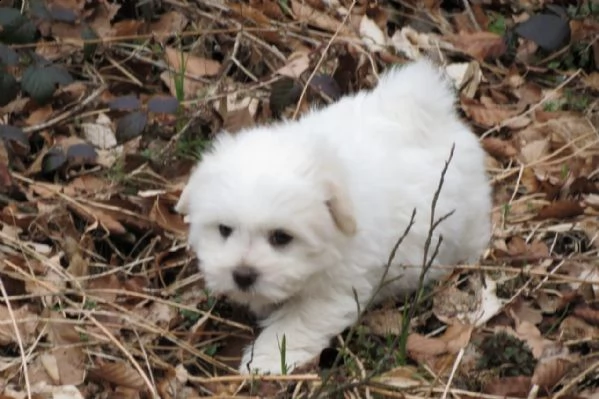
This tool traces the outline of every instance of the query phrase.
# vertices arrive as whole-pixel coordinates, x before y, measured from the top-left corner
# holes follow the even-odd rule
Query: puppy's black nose
[[[237,285],[240,289],[244,290],[250,287],[256,280],[258,276],[257,271],[253,268],[249,266],[239,266],[233,270],[233,279]]]

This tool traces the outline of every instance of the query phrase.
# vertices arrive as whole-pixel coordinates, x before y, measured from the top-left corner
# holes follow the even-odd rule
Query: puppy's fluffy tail
[[[400,124],[404,124],[408,118],[412,121],[411,126],[423,131],[434,132],[447,123],[457,121],[455,109],[456,96],[450,83],[441,70],[429,60],[424,58],[407,65],[393,68],[382,75],[378,84],[374,91],[378,104],[379,109],[383,112],[387,118],[396,119]]]

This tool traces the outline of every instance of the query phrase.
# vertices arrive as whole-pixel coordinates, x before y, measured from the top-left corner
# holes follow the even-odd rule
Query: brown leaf
[[[572,362],[566,359],[555,357],[551,357],[547,359],[541,359],[535,368],[531,382],[545,389],[549,389],[559,382],[560,380],[572,366]]]
[[[560,325],[560,335],[561,339],[566,340],[577,340],[594,339],[599,336],[599,328],[591,325],[586,322],[580,318],[573,316],[569,316],[564,319]]]
[[[221,65],[218,61],[196,56],[187,52],[183,52],[171,47],[166,47],[165,52],[167,63],[178,73],[183,72],[187,76],[197,78],[207,76],[215,76],[220,72]]]
[[[293,53],[288,57],[287,62],[284,66],[277,70],[276,73],[285,76],[295,79],[299,78],[310,66],[310,53],[308,49],[303,49]]]
[[[162,228],[183,237],[185,236],[188,230],[187,226],[184,222],[182,217],[169,211],[169,207],[167,206],[166,201],[161,201],[161,197],[157,197],[150,212],[150,220],[154,221]]]
[[[122,224],[107,213],[99,209],[76,202],[69,202],[67,206],[81,217],[85,219],[90,223],[99,223],[112,234],[126,234],[127,230]]]
[[[485,127],[494,127],[517,115],[521,111],[511,108],[503,107],[496,104],[481,104],[474,100],[472,100],[462,97],[462,107],[467,116],[471,118],[479,124]]]
[[[5,143],[4,141],[0,141],[0,192],[8,192],[8,190],[13,184],[12,178],[9,170],[9,166],[8,154],[6,150]]]
[[[492,156],[499,159],[508,159],[516,156],[518,152],[511,142],[494,137],[487,137],[482,140],[482,145],[485,150]]]
[[[83,257],[82,252],[76,240],[69,236],[67,236],[64,243],[65,251],[69,259],[69,266],[66,268],[69,274],[75,277],[84,277],[88,276],[89,272],[89,262]],[[84,279],[79,281],[79,283],[83,288],[87,285],[88,280]]]
[[[520,155],[520,161],[525,164],[529,164],[538,161],[542,158],[549,154],[550,147],[550,142],[548,138],[542,138],[544,139],[534,140],[527,143],[521,148]]]
[[[112,363],[102,362],[95,367],[90,369],[90,373],[100,380],[104,380],[109,382],[126,388],[137,389],[142,389],[145,385],[144,381],[140,374],[127,363],[121,361]]]
[[[458,323],[456,323],[449,326],[446,330],[443,335],[438,338],[447,343],[448,352],[453,354],[458,353],[462,349],[466,347],[470,341],[471,335],[474,329],[474,325],[469,325]]]
[[[72,345],[82,342],[82,332],[83,326],[77,326],[68,322],[60,312],[47,312],[48,339],[52,346],[53,350],[51,352],[53,358],[51,362],[56,362],[59,379],[62,384],[66,384],[79,385],[84,381],[86,373],[85,362],[87,358],[81,346]],[[52,371],[48,369],[50,365],[46,364],[46,370],[51,376]]]
[[[406,388],[420,386],[426,383],[424,379],[420,375],[417,368],[413,366],[399,366],[382,374],[382,375],[376,377],[372,380],[382,384],[400,388]]]
[[[579,304],[574,309],[573,314],[579,317],[592,325],[599,326],[599,309],[587,304]]]
[[[279,21],[284,21],[286,17],[283,13],[277,1],[273,0],[250,0],[249,5],[255,8],[261,10],[264,15],[271,19]]]
[[[20,340],[25,344],[31,343],[35,338],[34,334],[38,323],[38,316],[30,311],[27,305],[19,308],[12,307],[12,318],[8,308],[4,305],[0,303],[0,318],[3,322],[0,326],[0,344],[4,345],[15,344]],[[18,328],[18,335],[16,334],[15,327],[15,323]]]
[[[582,78],[583,83],[589,87],[597,91],[599,91],[599,72],[592,72],[592,73]]]
[[[254,22],[258,27],[265,28],[270,28],[271,24],[270,20],[266,15],[256,8],[241,2],[228,2],[227,5],[234,15],[232,16],[244,23],[248,20]],[[265,29],[264,31],[259,31],[254,33],[266,41],[270,43],[276,44],[284,48],[289,40],[278,33],[280,32]]]
[[[31,112],[25,122],[29,126],[33,126],[38,125],[48,120],[54,111],[50,103],[46,105],[41,107]]]
[[[448,41],[452,43],[457,49],[471,56],[480,62],[482,62],[488,59],[495,59],[503,55],[506,51],[507,47],[503,37],[494,33],[486,31],[478,31],[470,33],[463,32],[457,35],[454,35],[448,38]]]
[[[295,15],[297,22],[306,23],[330,32],[336,32],[340,27],[339,36],[356,36],[347,26],[340,26],[340,21],[314,8],[300,0],[291,0],[292,10]]]
[[[110,35],[115,36],[121,37],[124,36],[136,36],[143,33],[142,29],[145,23],[142,19],[128,19],[113,23]]]
[[[483,392],[494,395],[498,397],[526,397],[530,390],[531,384],[531,377],[521,376],[514,377],[507,377],[494,379],[484,385]]]
[[[534,220],[561,219],[572,218],[580,215],[584,213],[584,209],[578,201],[568,200],[558,200],[549,205],[546,206],[539,210]]]
[[[250,108],[246,108],[235,110],[227,113],[224,119],[223,125],[223,129],[231,133],[235,133],[243,129],[251,127],[255,125],[254,118],[249,109]]]
[[[163,14],[161,14],[158,20],[151,23],[150,26],[150,31],[159,37],[179,33],[184,29],[188,22],[188,19],[185,14],[179,11],[170,11]]]
[[[448,348],[448,344],[439,338],[429,338],[417,333],[413,333],[408,336],[407,341],[406,348],[411,357],[418,358],[441,355],[442,354],[447,353]]]

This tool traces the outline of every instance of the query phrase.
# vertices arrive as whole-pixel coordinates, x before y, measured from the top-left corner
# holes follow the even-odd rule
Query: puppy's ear
[[[339,184],[332,182],[328,182],[329,200],[326,202],[334,222],[341,232],[348,236],[352,236],[356,233],[357,227],[353,211],[353,207],[349,197],[344,189]]]
[[[177,212],[184,215],[187,215],[189,211],[189,202],[190,192],[189,194],[190,189],[189,182],[184,188],[174,209]]]

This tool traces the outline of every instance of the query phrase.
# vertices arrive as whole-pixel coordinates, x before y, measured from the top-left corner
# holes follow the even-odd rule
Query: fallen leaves
[[[0,345],[14,344],[21,342],[26,345],[31,344],[35,338],[35,334],[39,320],[39,316],[29,310],[29,307],[26,305],[16,309],[10,309],[4,305],[0,305]]]
[[[471,10],[448,9],[448,2],[425,1],[422,8],[364,2],[331,1],[217,1],[178,5],[145,1],[132,7],[124,3],[44,0],[20,11],[3,3],[0,13],[0,257],[2,280],[9,298],[0,305],[2,358],[0,368],[5,397],[24,398],[22,359],[13,352],[19,339],[27,350],[32,395],[59,398],[101,396],[138,398],[151,392],[141,369],[163,397],[242,394],[272,397],[290,388],[282,381],[264,381],[251,385],[217,379],[230,372],[221,362],[235,367],[249,334],[223,302],[209,296],[185,246],[186,224],[172,209],[193,163],[220,129],[235,131],[294,112],[307,77],[315,72],[299,110],[317,106],[316,101],[332,102],[376,82],[376,76],[390,65],[429,55],[443,65],[458,94],[459,108],[487,151],[488,171],[495,189],[494,238],[481,265],[465,265],[408,321],[395,304],[368,313],[361,328],[367,338],[350,346],[370,345],[334,379],[336,387],[362,379],[361,362],[367,367],[388,359],[373,379],[372,394],[414,396],[456,388],[499,396],[528,396],[533,392],[549,396],[561,388],[578,398],[597,394],[571,375],[584,372],[597,349],[599,273],[595,262],[599,227],[599,145],[597,141],[599,73],[598,24],[585,3],[561,13],[551,4],[514,3],[507,7],[470,2]],[[385,347],[406,333],[408,354],[416,366],[396,366],[397,347]],[[310,396],[313,379],[297,384],[298,395]],[[98,97],[89,95],[102,82]],[[580,359],[582,345],[589,355]]]
[[[457,35],[450,37],[449,40],[458,50],[469,55],[480,62],[501,57],[507,50],[507,46],[503,37],[494,33],[485,31],[477,31],[479,32],[468,33],[462,32]]]

